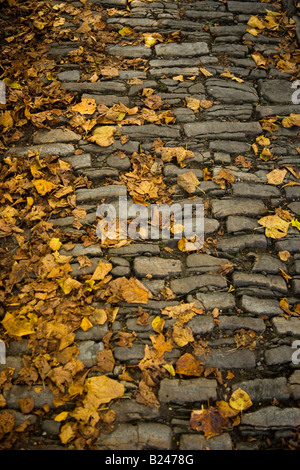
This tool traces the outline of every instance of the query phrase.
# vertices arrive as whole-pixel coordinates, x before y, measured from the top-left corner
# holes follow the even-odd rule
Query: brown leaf
[[[193,171],[188,171],[188,172],[181,174],[177,176],[177,184],[182,187],[185,191],[191,194],[195,192],[197,187],[200,183]]]
[[[150,97],[146,98],[144,102],[147,107],[153,110],[156,110],[162,107],[163,102],[160,96],[158,95],[151,95]]]
[[[115,363],[115,358],[114,360],[113,352],[109,349],[103,349],[105,350],[98,351],[97,358],[96,356],[97,369],[101,372],[106,373],[110,373],[113,371]]]
[[[205,409],[192,411],[190,420],[190,424],[192,428],[198,431],[203,431],[206,438],[209,439],[214,436],[220,435],[223,431],[228,425],[228,419],[222,415],[219,409],[212,407]]]
[[[178,359],[176,363],[176,373],[189,376],[193,376],[200,377],[204,371],[204,367],[203,367],[201,362],[196,359],[192,354],[186,353]]]
[[[18,401],[20,409],[22,413],[27,414],[31,412],[34,408],[34,399],[31,397],[29,396],[25,398],[19,398]]]

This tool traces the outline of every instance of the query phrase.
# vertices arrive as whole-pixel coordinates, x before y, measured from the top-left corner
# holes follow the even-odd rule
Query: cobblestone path
[[[300,373],[294,341],[300,338],[299,300],[300,288],[300,231],[292,224],[283,238],[272,238],[258,221],[276,213],[294,220],[300,217],[300,190],[299,181],[299,152],[298,127],[281,125],[282,118],[299,113],[299,105],[292,97],[296,70],[284,70],[275,64],[285,52],[285,27],[254,35],[248,31],[250,17],[261,19],[284,10],[284,2],[217,0],[191,1],[93,0],[86,4],[87,20],[76,23],[72,8],[82,8],[82,2],[69,1],[71,9],[63,13],[66,23],[58,28],[70,28],[74,39],[49,44],[48,57],[56,62],[54,73],[67,93],[76,93],[75,104],[86,98],[102,106],[105,126],[111,126],[107,112],[114,105],[123,103],[127,110],[138,107],[138,112],[117,125],[110,146],[99,146],[69,125],[67,115],[61,117],[57,128],[37,130],[10,149],[6,155],[25,155],[38,149],[41,157],[51,153],[72,164],[75,174],[87,176],[92,185],[76,190],[77,204],[87,212],[79,219],[68,213],[54,216],[48,221],[63,234],[72,234],[73,247],[60,248],[60,255],[72,255],[72,276],[81,282],[89,278],[102,259],[112,263],[112,278],[137,278],[152,293],[147,303],[117,302],[119,309],[114,321],[75,330],[75,341],[79,353],[77,357],[89,372],[87,377],[104,375],[125,385],[125,394],[106,405],[114,420],[101,421],[100,433],[92,445],[99,449],[165,449],[169,450],[299,448],[298,430],[300,426]],[[97,205],[102,201],[116,204],[119,197],[127,195],[129,206],[139,196],[129,185],[130,175],[136,167],[136,155],[155,156],[153,172],[163,177],[164,195],[173,187],[172,200],[181,204],[203,202],[205,211],[205,243],[202,250],[188,252],[178,248],[177,240],[139,240],[123,246],[84,245],[85,236],[95,230]],[[23,448],[56,449],[77,447],[71,438],[61,443],[61,429],[66,422],[53,419],[63,410],[71,411],[72,403],[56,408],[53,404],[53,389],[45,383],[42,391],[16,380],[27,348],[26,338],[9,342],[6,365],[0,366],[0,372],[11,366],[15,370],[12,386],[3,392],[6,410],[12,411],[19,426],[28,419],[33,430]],[[195,308],[204,310],[186,322],[193,339],[181,343],[177,338],[163,355],[169,367],[162,368],[156,383],[141,383],[141,363],[158,330],[152,322],[157,317],[166,319],[162,332],[171,340],[174,319],[161,315],[165,308],[193,302]],[[190,419],[192,411],[212,408],[219,401],[228,402],[237,388],[247,392],[253,404],[240,415],[230,418],[221,431],[212,437],[191,427]],[[89,17],[100,13],[111,33],[118,33],[118,40],[106,41],[105,53],[110,62],[100,77],[92,78],[77,54],[81,46],[93,44]],[[181,176],[192,171],[199,181],[191,194],[179,184]],[[113,368],[101,373],[98,354],[108,350],[113,352]],[[163,149],[172,147],[191,152],[184,162],[166,156]],[[185,355],[198,361],[191,372],[180,373],[180,359]],[[34,397],[35,412],[21,413],[19,398]],[[284,179],[273,185],[268,178],[271,170],[285,170]],[[90,265],[81,268],[77,256],[89,257]],[[297,16],[292,2],[287,3],[289,19]],[[106,308],[100,298],[94,305]]]

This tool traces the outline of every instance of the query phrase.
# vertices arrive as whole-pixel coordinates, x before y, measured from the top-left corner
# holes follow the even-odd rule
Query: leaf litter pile
[[[83,268],[90,265],[90,260],[82,255],[75,258],[67,253],[79,242],[86,247],[99,243],[94,228],[82,227],[80,220],[87,214],[76,202],[75,190],[91,187],[87,177],[75,175],[69,163],[54,155],[40,156],[36,150],[25,157],[5,156],[0,165],[0,236],[1,240],[0,317],[0,334],[6,344],[26,344],[26,351],[22,356],[22,367],[15,378],[13,367],[6,367],[0,374],[0,448],[13,448],[17,441],[31,430],[29,420],[16,427],[14,414],[6,409],[5,393],[14,385],[25,385],[38,394],[47,387],[53,394],[54,413],[47,405],[38,409],[30,396],[19,399],[19,408],[25,415],[31,413],[60,422],[60,439],[62,443],[77,449],[92,448],[101,430],[111,430],[117,414],[108,407],[114,399],[127,397],[124,383],[136,382],[138,388],[134,398],[139,403],[158,408],[157,387],[162,378],[178,375],[182,377],[214,376],[223,385],[223,377],[218,369],[206,367],[197,357],[211,352],[205,341],[195,339],[188,323],[193,317],[205,313],[192,303],[182,303],[175,307],[165,307],[152,322],[151,346],[146,345],[143,358],[136,367],[123,368],[117,379],[109,378],[115,367],[113,345],[130,346],[137,340],[136,334],[125,331],[114,333],[111,328],[118,314],[118,302],[141,304],[136,313],[137,325],[149,324],[149,314],[142,309],[152,295],[136,278],[115,278],[110,274],[113,266],[103,257],[91,274],[81,276],[80,281],[72,275],[72,263],[76,262]],[[162,102],[153,89],[143,88],[143,107],[128,108],[122,104],[109,107],[87,98],[76,103],[76,95],[63,89],[55,74],[56,62],[47,55],[48,43],[74,40],[74,33],[65,25],[64,13],[72,15],[77,34],[84,41],[72,55],[73,63],[86,64],[87,79],[92,83],[102,77],[109,78],[118,76],[118,70],[134,62],[105,56],[104,45],[118,43],[120,35],[134,37],[138,34],[129,28],[123,28],[118,33],[108,30],[104,20],[114,10],[91,12],[85,5],[78,7],[62,3],[51,6],[46,2],[7,0],[13,23],[1,23],[6,37],[2,50],[1,77],[7,88],[7,104],[0,104],[1,148],[2,153],[32,130],[47,129],[58,125],[60,117],[67,118],[69,126],[83,138],[102,147],[111,146],[123,125],[140,125],[145,123],[172,124],[176,120],[171,110],[161,111]],[[175,188],[166,187],[157,158],[142,153],[131,157],[132,170],[120,178],[135,202],[146,205],[150,202],[170,202]],[[217,401],[215,405],[192,411],[189,423],[193,429],[204,433],[207,439],[220,434],[230,426],[238,426],[242,413],[253,404],[245,391],[237,388],[227,401]],[[98,352],[95,366],[87,367],[78,359],[79,349],[76,340],[76,331],[107,325],[108,330],[103,339],[104,348]],[[277,208],[274,213],[257,221],[264,227],[266,236],[275,239],[285,237],[291,226],[300,229],[300,222],[288,211]],[[194,153],[182,147],[167,148],[158,138],[152,148],[164,163],[175,159],[182,169]],[[262,22],[256,16],[250,19],[248,32],[256,36],[268,28],[276,31],[277,25],[282,24],[289,29],[285,16],[269,13]],[[298,184],[299,173],[295,167],[287,166],[283,169],[275,169],[267,175],[268,184],[282,185],[288,173],[295,178],[290,184]],[[177,184],[192,198],[200,182],[192,171],[178,176]],[[261,135],[252,146],[255,155],[265,161],[274,159],[270,148],[271,140]],[[212,180],[225,190],[236,179],[229,170],[222,169],[213,178],[208,169],[204,169],[204,180]],[[71,230],[62,232],[49,221],[53,216],[74,216],[74,228],[81,229],[83,233]],[[240,330],[235,335],[236,348],[255,348],[255,332]],[[184,104],[196,113],[213,106],[211,101],[187,98]],[[273,64],[284,71],[295,71],[295,54],[288,54]],[[136,37],[137,43],[143,41],[148,47],[165,40],[159,33],[143,33]],[[279,117],[271,117],[260,123],[266,133],[275,132],[279,124]],[[174,365],[164,357],[175,347],[186,348]],[[282,127],[299,126],[299,115],[290,115],[281,120]],[[300,314],[296,307],[291,312],[287,299],[282,299],[280,306],[287,316]],[[269,61],[257,53],[252,56],[258,67],[267,68]],[[235,163],[246,168],[251,167],[251,161],[240,154]],[[179,251],[187,252],[190,242],[182,238],[178,244]],[[163,293],[166,300],[174,299],[173,294],[168,287]],[[237,81],[243,81],[226,71],[221,76]],[[135,65],[143,70],[144,60],[137,59]],[[165,326],[166,320],[173,321],[170,329]],[[106,246],[119,246],[114,239]],[[203,76],[211,76],[207,70],[201,69]],[[178,36],[174,35],[168,41],[176,41]],[[226,379],[234,377],[229,370]],[[183,82],[183,76],[173,78]]]

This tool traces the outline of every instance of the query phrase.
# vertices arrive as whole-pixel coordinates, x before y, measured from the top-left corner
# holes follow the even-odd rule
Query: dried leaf
[[[192,170],[184,173],[177,176],[177,184],[182,187],[185,191],[191,194],[195,192],[200,182]]]
[[[240,388],[239,388],[233,392],[231,396],[229,401],[229,405],[234,409],[240,411],[244,411],[251,407],[253,403],[252,402],[249,396],[245,391]]]
[[[72,106],[71,110],[79,112],[81,114],[94,114],[95,110],[96,112],[97,106],[95,100],[91,98],[82,98],[80,103],[79,103],[76,105]]]
[[[116,131],[116,127],[106,126],[101,126],[103,127],[98,127],[93,131],[93,135],[87,140],[89,140],[96,143],[100,146],[103,147],[107,147],[113,144],[115,140],[113,136]]]
[[[257,221],[259,222],[258,223],[266,228],[265,233],[266,236],[270,238],[278,239],[282,238],[286,236],[289,228],[289,223],[281,218],[277,215],[272,215],[270,216],[266,216]]]
[[[233,80],[234,81],[238,81],[236,82],[240,83],[244,82],[244,80],[240,78],[236,77],[231,73],[230,73],[228,69],[227,69],[221,74],[219,75],[222,77],[229,78]]]
[[[282,183],[286,175],[287,171],[286,169],[274,169],[273,171],[269,172],[266,176],[268,183],[269,184],[278,185]]]
[[[87,393],[84,399],[83,403],[85,407],[89,408],[89,407],[97,409],[102,404],[108,403],[112,400],[123,396],[125,392],[125,388],[123,384],[104,375],[100,376],[96,376],[86,379],[84,386],[84,389]]]
[[[57,185],[52,183],[52,182],[44,180],[45,179],[38,179],[33,181],[33,185],[34,185],[37,191],[40,195],[44,195],[50,192],[57,187]]]
[[[203,431],[206,439],[210,439],[211,437],[216,436],[222,434],[223,430],[228,426],[228,419],[222,415],[219,409],[211,407],[207,409],[197,410],[192,411],[190,420],[190,424],[192,428],[198,431]]]
[[[283,119],[281,123],[284,128],[289,128],[293,126],[295,126],[300,127],[300,114],[290,114],[290,116]]]
[[[176,373],[183,375],[200,377],[202,374],[204,370],[204,368],[201,362],[196,359],[192,354],[186,353],[183,355],[177,360],[176,365]]]

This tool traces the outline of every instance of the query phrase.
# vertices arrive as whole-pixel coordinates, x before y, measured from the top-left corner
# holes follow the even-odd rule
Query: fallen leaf
[[[101,261],[100,260],[91,278],[93,280],[95,280],[100,281],[98,280],[103,280],[108,273],[112,270],[113,266],[112,264],[107,262]]]
[[[260,145],[264,147],[267,146],[269,146],[271,142],[268,138],[262,135],[256,138],[256,142]]]
[[[193,98],[186,96],[185,99],[186,104],[188,108],[193,110],[194,112],[198,112],[199,110],[200,104],[200,100],[195,98]]]
[[[50,192],[57,187],[57,185],[52,183],[52,182],[44,180],[45,179],[38,179],[33,181],[33,185],[34,185],[37,191],[40,195],[44,195]]]
[[[298,219],[293,219],[291,220],[291,224],[294,228],[295,226],[299,231],[300,229],[300,221],[296,220]]]
[[[207,77],[213,76],[213,74],[209,72],[209,71],[202,67],[199,68],[199,69],[202,74]]]
[[[206,439],[222,434],[223,430],[228,426],[228,418],[224,417],[220,410],[214,407],[211,407],[207,409],[196,410],[192,411],[190,419],[190,424],[193,429],[204,432],[204,435]]]
[[[152,329],[158,333],[162,333],[165,322],[165,320],[159,316],[157,316],[153,319],[152,324]]]
[[[61,248],[62,244],[59,239],[60,238],[51,238],[49,242],[49,246],[53,251],[57,251]]]
[[[94,114],[97,108],[97,105],[94,99],[90,98],[82,98],[80,103],[79,103],[76,105],[72,106],[71,110],[79,112],[81,114]]]
[[[222,77],[229,78],[234,81],[238,81],[236,82],[240,83],[244,82],[244,80],[235,76],[232,73],[231,74],[227,68],[222,74],[219,75]]]
[[[283,278],[284,278],[287,283],[288,283],[291,278],[292,280],[292,277],[288,275],[285,271],[280,268],[279,269],[279,274],[281,274]]]
[[[279,258],[283,261],[287,261],[290,257],[291,255],[289,251],[285,250],[283,251],[279,251],[278,254]]]
[[[283,118],[283,119],[281,123],[284,128],[289,128],[293,126],[295,126],[300,127],[300,114],[290,114],[290,116],[288,117]]]
[[[177,360],[176,365],[176,373],[183,375],[200,377],[202,374],[204,370],[204,368],[201,362],[196,359],[193,355],[189,353],[186,353],[183,355]]]
[[[113,144],[115,140],[113,136],[116,130],[116,128],[115,127],[107,126],[101,126],[103,127],[98,127],[94,129],[93,134],[88,140],[89,140],[96,143],[100,146],[103,147],[107,147]]]
[[[96,376],[86,379],[84,386],[84,388],[86,395],[83,401],[84,406],[88,408],[90,407],[97,409],[102,404],[108,403],[112,400],[123,396],[125,392],[125,386],[119,382],[104,375],[100,376]]]
[[[195,192],[200,182],[196,176],[193,171],[188,171],[177,176],[177,184],[181,187],[187,192],[191,194]]]
[[[253,28],[257,28],[257,29],[261,30],[265,29],[266,25],[263,20],[261,20],[257,17],[259,16],[251,16],[247,23],[247,24]]]
[[[267,69],[268,67],[268,59],[265,58],[262,54],[258,52],[255,52],[251,54],[251,56],[255,62],[257,66],[262,68]]]
[[[286,175],[287,171],[286,169],[274,169],[273,171],[269,172],[266,176],[268,183],[269,184],[278,185],[282,183]]]
[[[252,402],[249,396],[245,391],[240,388],[239,388],[233,392],[231,396],[229,401],[229,405],[234,409],[240,411],[244,411],[251,407],[253,403]]]
[[[172,334],[172,338],[176,344],[177,346],[182,347],[186,346],[187,344],[191,343],[195,340],[194,339],[192,331],[190,327],[183,324],[183,321],[177,321],[173,326]]]
[[[278,239],[282,238],[286,236],[289,228],[289,223],[281,218],[277,215],[273,215],[269,216],[266,216],[257,221],[259,224],[265,227],[265,235],[270,238]]]

